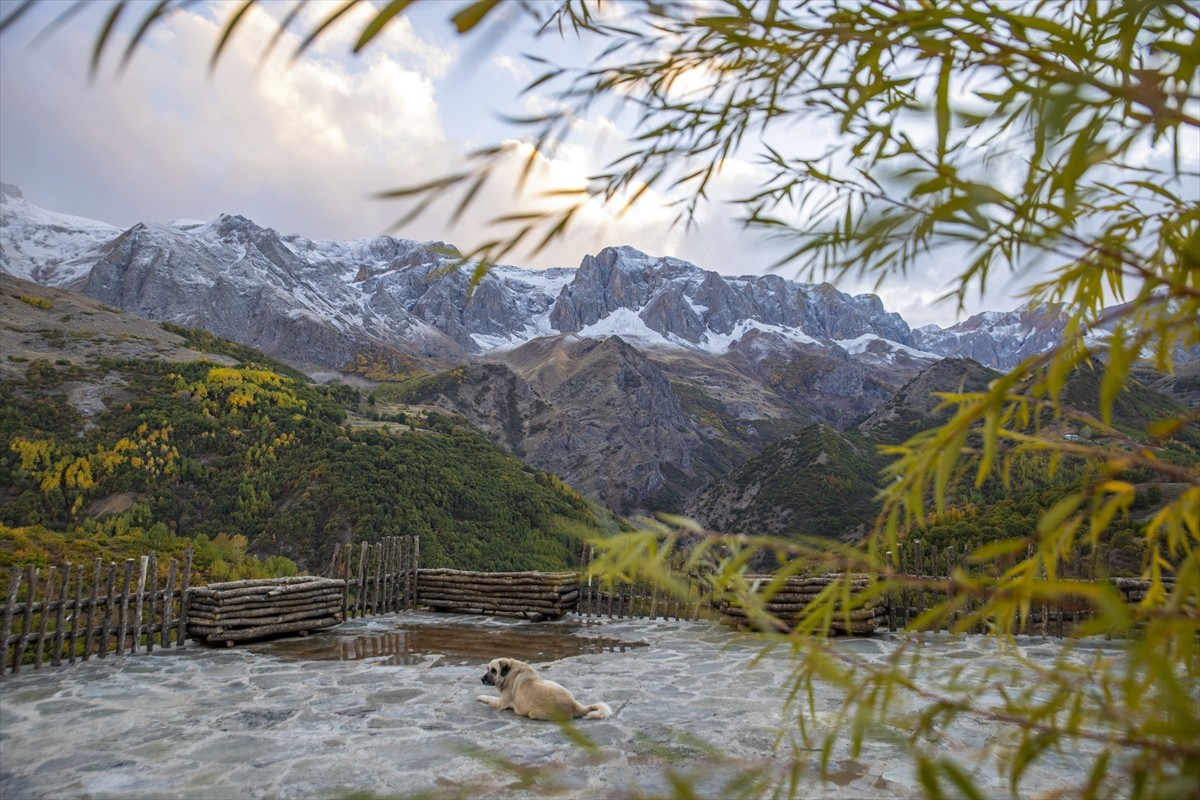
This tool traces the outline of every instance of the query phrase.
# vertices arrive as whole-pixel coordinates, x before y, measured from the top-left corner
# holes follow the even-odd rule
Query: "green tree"
[[[1054,747],[1088,743],[1095,769],[1077,788],[1079,795],[1193,796],[1200,780],[1198,602],[1200,591],[1200,478],[1195,457],[1164,458],[1164,446],[1198,419],[1196,409],[1155,419],[1134,435],[1112,427],[1112,410],[1140,366],[1166,372],[1200,344],[1200,179],[1193,164],[1200,134],[1200,8],[1185,0],[1112,3],[1081,0],[979,1],[819,0],[812,2],[624,3],[611,8],[588,0],[563,0],[542,21],[542,34],[573,36],[604,51],[585,69],[547,67],[530,85],[556,99],[555,111],[526,121],[533,149],[570,137],[572,120],[602,104],[621,103],[638,122],[626,154],[584,186],[558,187],[550,211],[537,196],[498,222],[497,236],[472,255],[476,279],[519,244],[536,248],[565,233],[583,203],[634,197],[653,187],[680,199],[680,222],[690,221],[730,157],[759,157],[769,176],[736,205],[746,224],[793,243],[788,261],[806,274],[897,279],[931,256],[955,266],[950,297],[960,302],[1008,272],[1046,276],[1027,291],[1029,303],[1064,310],[1070,321],[1061,342],[996,379],[985,392],[946,395],[947,422],[890,449],[881,517],[863,548],[842,550],[843,564],[881,576],[868,594],[896,588],[891,554],[964,479],[980,485],[1032,454],[1046,454],[1050,471],[1066,458],[1099,464],[1087,480],[1041,514],[1033,537],[993,541],[972,558],[1013,557],[1015,563],[998,577],[959,573],[951,600],[931,615],[962,611],[964,597],[977,600],[958,626],[982,624],[1007,637],[1035,602],[1075,594],[1098,611],[1084,632],[1133,635],[1128,657],[1085,676],[1065,662],[1040,675],[1039,699],[1021,692],[987,705],[952,686],[919,688],[920,658],[898,659],[887,671],[862,670],[842,661],[824,642],[835,593],[788,636],[799,657],[795,690],[816,679],[839,681],[845,689],[844,724],[826,735],[857,740],[868,726],[897,712],[897,697],[915,692],[930,710],[921,725],[972,713],[1012,723],[1016,739],[1008,771],[1016,794],[1023,769]],[[1142,528],[1149,595],[1132,608],[1103,586],[1077,586],[1058,579],[1058,559],[1080,541],[1091,543],[1134,502],[1131,468],[1183,486]],[[512,153],[500,145],[477,151],[467,168],[432,183],[393,191],[419,213],[436,198],[459,192],[461,214]],[[708,537],[693,549],[692,560],[716,557],[715,588],[748,599],[739,569],[747,545],[772,547],[791,565],[822,553],[802,545]],[[607,574],[663,573],[670,530],[652,528],[606,542],[600,566]],[[977,794],[962,768],[916,736],[912,755],[929,793]],[[1071,412],[1060,401],[1068,376],[1102,362],[1094,416]],[[466,34],[500,4],[485,0],[451,6],[457,30]],[[410,3],[400,0],[380,5],[357,42],[361,50]],[[830,130],[832,143],[820,153],[803,149],[797,130]],[[341,17],[348,3],[335,5],[306,32],[301,49]],[[231,7],[213,59],[228,43],[250,4]],[[99,61],[126,3],[114,3],[95,49]],[[163,2],[147,10],[126,57],[148,25],[181,3]],[[1090,440],[1067,440],[1058,432],[1087,425],[1096,435]],[[520,2],[515,7],[536,18],[546,6]]]

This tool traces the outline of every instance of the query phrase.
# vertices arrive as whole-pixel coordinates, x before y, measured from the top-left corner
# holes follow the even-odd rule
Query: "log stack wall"
[[[284,578],[247,580],[213,584],[192,590],[189,600],[189,630],[193,636],[209,643],[224,643],[228,646],[282,633],[298,633],[302,635],[338,625],[343,619],[343,599],[346,587],[345,580],[310,576]]]
[[[827,591],[830,585],[848,578],[852,602],[848,609],[836,600],[829,628],[834,634],[867,635],[887,625],[888,609],[879,596],[862,599],[854,597],[869,586],[870,580],[868,575],[854,575],[828,574],[823,576],[801,577],[788,577],[779,590],[762,601],[762,609],[773,619],[769,621],[755,619],[742,607],[723,600],[720,606],[723,621],[736,627],[776,627],[791,628],[812,608],[811,604]],[[746,575],[755,592],[760,594],[775,578],[771,575]]]
[[[418,573],[418,603],[435,610],[465,613],[518,616],[534,620],[556,619],[575,609],[580,594],[580,575],[575,572],[510,572],[496,573],[465,571],[449,569],[421,569]]]

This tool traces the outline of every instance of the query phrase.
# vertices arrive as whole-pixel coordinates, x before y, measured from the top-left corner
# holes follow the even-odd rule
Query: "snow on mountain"
[[[934,325],[926,326],[913,331],[914,342],[919,349],[952,358],[969,358],[987,366],[999,369],[1010,369],[1027,357],[1045,351],[1058,342],[1065,326],[1066,316],[1062,309],[1027,305],[1009,312],[983,312],[945,329]]]
[[[876,361],[881,364],[895,365],[905,362],[930,364],[942,358],[936,354],[912,347],[871,334],[865,334],[852,339],[836,340],[836,344],[851,355],[862,356]]]
[[[211,221],[177,220],[165,225],[144,223],[124,231],[103,223],[48,211],[26,202],[17,188],[4,184],[0,196],[0,269],[50,285],[75,287],[96,298],[150,317],[206,328],[281,356],[336,369],[363,349],[395,348],[417,358],[458,359],[510,351],[536,338],[571,333],[588,338],[618,334],[644,348],[679,349],[718,357],[745,342],[756,345],[842,348],[852,358],[883,366],[901,361],[927,363],[939,357],[966,357],[1003,369],[1053,344],[1063,327],[1058,311],[1032,308],[980,314],[947,329],[931,326],[913,330],[874,295],[847,296],[829,284],[803,284],[776,275],[727,277],[675,258],[652,256],[629,246],[611,247],[583,258],[579,267],[532,270],[498,265],[473,288],[459,252],[452,245],[384,236],[340,241],[281,235],[240,216],[224,214]],[[293,323],[274,331],[274,321]]]
[[[90,267],[87,261],[75,261],[80,256],[121,233],[116,227],[86,218],[49,211],[25,201],[18,187],[0,182],[0,270],[21,278],[42,283],[65,283],[85,274]]]

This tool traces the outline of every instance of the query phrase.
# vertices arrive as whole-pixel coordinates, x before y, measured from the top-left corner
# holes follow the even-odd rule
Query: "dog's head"
[[[487,670],[481,679],[482,683],[502,689],[511,674],[529,666],[523,662],[507,658],[497,658],[490,662]]]

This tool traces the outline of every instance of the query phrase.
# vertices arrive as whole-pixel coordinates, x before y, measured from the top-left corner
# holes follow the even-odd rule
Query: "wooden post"
[[[576,613],[582,616],[586,619],[589,615],[591,598],[590,595],[590,578],[588,574],[589,563],[588,558],[589,548],[585,545],[580,552],[580,561],[579,565],[580,573],[580,596],[577,604]]]
[[[133,559],[126,559],[124,563],[123,580],[123,589],[118,599],[119,607],[117,647],[116,651],[117,655],[124,655],[128,632],[130,588],[132,580]]]
[[[1046,636],[1050,635],[1049,609],[1047,602],[1044,598],[1041,607],[1041,618],[1040,623],[1042,636]],[[1044,564],[1038,567],[1039,575],[1039,579],[1044,581],[1046,578],[1046,570]]]
[[[91,656],[94,637],[95,616],[98,605],[98,590],[102,573],[102,558],[96,557],[94,564],[85,635],[83,660],[87,661]]]
[[[415,608],[419,603],[419,587],[418,583],[419,577],[420,545],[419,536],[413,536],[413,556],[411,566],[411,582],[413,603],[411,607]]]
[[[138,653],[143,625],[143,607],[149,561],[148,555],[142,555],[140,559],[139,577],[135,602],[135,610],[133,630],[133,638],[130,653]]]
[[[973,552],[977,546],[967,542],[967,545],[962,546],[962,551],[959,555],[959,566],[962,571],[962,577],[967,578],[971,578],[971,564],[967,558],[967,554]],[[974,612],[974,597],[967,593],[966,600],[963,607],[968,619]]]
[[[406,608],[413,609],[417,606],[417,588],[416,579],[418,566],[417,561],[417,552],[418,540],[416,536],[410,535],[407,539],[406,573],[405,578]]]
[[[22,576],[20,567],[12,567],[10,586],[4,613],[2,633],[3,653],[0,659],[0,680],[4,677],[9,655],[9,640],[15,609],[16,600]],[[12,672],[16,671],[15,657]]]
[[[403,610],[402,592],[404,568],[404,542],[402,537],[393,537],[393,579],[392,586],[393,606],[395,611]]]
[[[372,613],[376,615],[382,613],[382,588],[384,568],[384,556],[385,546],[382,541],[375,546],[375,583],[372,596],[373,600],[372,605]]]
[[[16,647],[12,672],[16,674],[19,670],[32,626],[32,619],[33,607],[36,601],[37,573],[37,567],[29,565],[26,573],[27,595],[21,631]]]
[[[906,583],[902,583],[899,593],[899,599],[901,616],[901,625],[907,629],[909,618],[909,592]],[[907,560],[904,543],[898,543],[899,569],[899,576],[905,580],[908,576]]]
[[[188,619],[190,575],[192,564],[193,548],[189,546],[185,549],[184,562],[181,572],[180,607],[180,612],[178,620],[178,628],[176,636],[176,646],[184,647],[188,633],[187,629]]]
[[[44,655],[44,647],[47,636],[49,618],[51,614],[52,603],[54,598],[54,593],[58,568],[50,565],[47,575],[46,588],[46,598],[42,605],[38,634],[34,656],[34,669],[40,669]]]
[[[386,608],[389,613],[396,613],[399,609],[397,588],[399,580],[399,538],[394,536],[388,538],[388,568],[387,597]]]
[[[80,616],[82,612],[83,578],[83,565],[81,564],[76,571],[76,586],[68,645],[68,656],[70,664],[74,664],[76,660],[77,638]]]
[[[953,544],[949,544],[940,549],[938,563],[942,566],[944,582],[944,587],[941,591],[943,595],[943,606],[945,610],[944,619],[945,629],[948,633],[953,630],[953,625],[956,614],[954,610],[957,601],[953,587]]]
[[[397,562],[396,566],[397,576],[397,610],[404,610],[406,606],[406,579],[408,547],[407,537],[397,537]]]
[[[356,596],[356,614],[359,618],[364,615],[366,588],[367,568],[368,546],[366,542],[360,542],[360,548],[358,580]]]
[[[104,613],[101,631],[98,656],[102,659],[107,657],[109,646],[109,636],[113,612],[116,575],[116,562],[110,562],[107,577],[107,592],[104,604]]]
[[[609,619],[613,619],[613,596],[616,589],[616,585],[610,585],[609,588],[607,600],[607,614]]]
[[[54,641],[52,647],[52,654],[51,665],[56,666],[61,665],[61,659],[66,626],[65,613],[70,586],[70,582],[72,571],[72,563],[68,562],[63,566],[61,589],[57,611]]]
[[[391,559],[392,537],[384,537],[380,542],[382,554],[381,558],[382,566],[380,572],[380,613],[386,614],[393,610],[390,604],[391,574]]]
[[[924,584],[925,573],[922,544],[918,539],[914,544],[914,568],[918,578],[918,586],[916,598],[916,607],[915,612],[918,617],[922,616],[925,606],[925,582]]]
[[[340,543],[335,543],[327,576],[333,578],[338,577],[338,570],[340,566],[339,560],[341,545]]]
[[[1058,638],[1064,638],[1064,617],[1065,611],[1061,599],[1057,605],[1056,634]],[[1058,575],[1060,580],[1062,579],[1066,565],[1059,562]]]
[[[889,579],[888,587],[884,596],[884,600],[887,610],[887,624],[889,632],[894,632],[896,629],[896,617],[895,594],[894,584],[892,582],[893,578]],[[894,577],[894,571],[893,554],[891,550],[887,550],[884,554],[884,568],[893,570]]]
[[[170,648],[172,644],[171,639],[172,615],[174,603],[174,591],[177,569],[177,563],[176,559],[170,559],[167,582],[164,592],[164,598],[162,612],[160,639],[163,648]]]
[[[939,575],[939,552],[936,545],[931,545],[930,552],[930,571],[931,583],[930,608],[933,609],[937,607],[941,600],[941,593],[937,587]],[[936,619],[934,620],[934,632],[940,629],[941,621]]]
[[[341,577],[345,583],[343,588],[342,619],[345,620],[349,619],[349,593],[351,581],[351,556],[352,544],[348,544],[342,552],[341,558],[344,563],[341,567],[341,573],[336,577]]]
[[[1076,541],[1073,547],[1074,569],[1074,577],[1076,581],[1080,581],[1084,579],[1083,563],[1078,541]],[[1079,599],[1077,597],[1071,599],[1071,629],[1067,632],[1073,634],[1078,625],[1080,618],[1080,613]]]
[[[150,582],[150,605],[146,628],[146,652],[150,654],[153,650],[153,645],[158,609],[158,576],[157,551],[151,551],[149,564]]]

